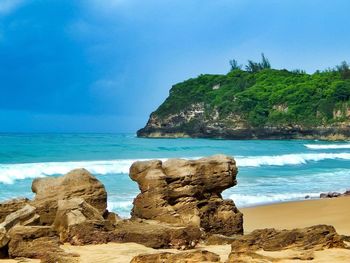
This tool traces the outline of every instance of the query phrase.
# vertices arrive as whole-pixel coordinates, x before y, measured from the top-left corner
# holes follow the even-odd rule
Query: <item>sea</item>
[[[133,200],[139,192],[138,185],[129,178],[129,168],[132,163],[139,160],[178,158],[195,159],[216,154],[226,154],[234,157],[239,169],[237,185],[223,192],[223,197],[233,199],[239,208],[271,203],[305,199],[306,195],[310,198],[318,198],[321,192],[337,191],[343,192],[350,188],[350,142],[330,142],[310,140],[232,140],[197,139],[184,138],[180,139],[155,139],[137,138],[135,134],[0,134],[0,201],[18,197],[34,198],[31,189],[32,179],[40,177],[53,177],[62,175],[76,168],[85,168],[97,177],[106,187],[108,194],[108,209],[117,213],[124,218],[129,218]]]

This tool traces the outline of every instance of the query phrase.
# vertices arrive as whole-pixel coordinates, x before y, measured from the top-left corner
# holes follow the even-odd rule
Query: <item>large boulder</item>
[[[37,209],[42,224],[51,225],[54,221],[56,214],[59,200],[66,200],[75,197],[79,197],[85,200],[89,204],[97,209],[102,214],[106,213],[107,201],[107,194],[105,188],[102,183],[93,176],[85,169],[76,169],[63,176],[57,177],[39,178],[34,180],[32,186],[32,190],[36,195],[32,203]]]
[[[194,160],[171,159],[167,161],[163,162],[159,160],[136,162],[130,168],[130,178],[138,183],[141,192],[134,200],[134,206],[131,214],[133,219],[139,218],[156,220],[167,223],[179,225],[193,225],[201,228],[210,233],[230,235],[243,233],[243,217],[236,207],[232,200],[223,200],[221,194],[226,189],[236,185],[236,179],[237,169],[234,159],[230,157],[222,155],[218,155],[210,157]]]
[[[209,262],[207,263],[214,262],[220,262],[220,257],[216,254],[208,251],[202,250],[196,250],[196,251],[177,253],[162,252],[153,254],[144,254],[136,256],[132,259],[130,263],[198,263]]]

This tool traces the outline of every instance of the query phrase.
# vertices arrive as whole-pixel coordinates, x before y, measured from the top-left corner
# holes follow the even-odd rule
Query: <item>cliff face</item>
[[[177,137],[189,137],[241,139],[350,139],[350,80],[343,80],[336,72],[330,73],[316,73],[312,75],[273,70],[265,70],[254,74],[238,70],[225,75],[205,75],[177,84],[171,89],[169,97],[156,111],[152,113],[145,127],[137,132],[138,137],[172,138]]]

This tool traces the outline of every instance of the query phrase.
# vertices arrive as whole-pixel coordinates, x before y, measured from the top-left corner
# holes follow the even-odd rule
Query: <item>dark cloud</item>
[[[172,84],[202,73],[224,73],[229,69],[227,61],[233,57],[243,63],[248,59],[256,59],[262,51],[269,57],[274,66],[282,68],[303,68],[309,71],[330,66],[349,58],[350,52],[347,46],[350,39],[350,29],[347,25],[349,2],[337,0],[331,2],[309,1],[231,1],[227,0],[209,1],[188,1],[86,0],[10,0],[3,0],[0,5],[0,119],[4,120],[9,113],[14,120],[0,123],[0,132],[13,129],[13,123],[22,123],[23,130],[46,130],[39,125],[41,120],[50,124],[50,131],[56,127],[53,123],[59,123],[68,130],[92,130],[99,124],[99,131],[133,130],[143,125],[149,113],[165,99]]]

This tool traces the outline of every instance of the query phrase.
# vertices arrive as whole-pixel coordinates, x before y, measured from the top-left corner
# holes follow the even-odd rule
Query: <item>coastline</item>
[[[318,199],[297,201],[283,202],[240,209],[244,215],[244,223],[245,235],[253,230],[265,228],[290,229],[311,226],[311,225],[324,224],[333,225],[339,234],[344,235],[350,235],[350,210],[349,208],[350,196],[328,199]],[[76,246],[65,244],[61,246],[66,252],[76,253],[80,255],[80,262],[85,263],[99,262],[122,263],[128,263],[134,256],[144,253],[158,253],[163,251],[176,253],[181,252],[175,249],[152,249],[136,243],[107,243],[107,244]],[[348,262],[350,258],[350,249],[327,249],[322,251],[316,251],[314,259],[310,263],[325,262],[331,259],[335,262]],[[300,261],[287,259],[300,252],[296,250],[289,249],[276,252],[259,251],[260,254],[271,257],[282,258],[279,262],[310,262],[307,260]],[[223,262],[226,260],[231,250],[231,245],[210,245],[200,244],[196,249],[204,249],[218,254]],[[29,259],[11,260],[0,260],[1,263],[30,262],[41,262],[38,260]]]

